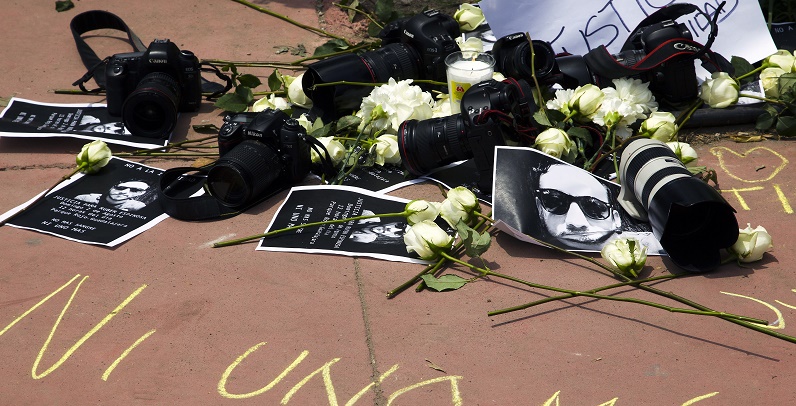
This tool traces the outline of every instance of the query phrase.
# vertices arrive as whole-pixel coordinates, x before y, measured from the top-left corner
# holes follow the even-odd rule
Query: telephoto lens
[[[266,143],[254,140],[244,140],[220,158],[208,172],[206,185],[211,195],[215,197],[225,206],[235,208],[244,206],[263,194],[279,177],[284,167],[276,151]]]
[[[160,72],[154,72],[143,77],[135,88],[125,100],[122,109],[122,121],[130,133],[136,136],[151,138],[162,138],[170,133],[176,125],[180,96],[180,87],[177,81],[170,75]]]
[[[471,158],[472,154],[468,147],[466,138],[467,130],[462,115],[457,115],[423,120],[408,120],[402,123],[398,131],[399,150],[405,167],[411,173],[415,175],[423,175],[434,169],[454,162]]]
[[[643,138],[629,142],[622,151],[618,174],[621,185],[621,191],[618,199],[621,206],[634,218],[649,221],[656,237],[673,262],[688,271],[701,272],[712,270],[721,263],[721,250],[732,246],[737,240],[739,232],[735,211],[718,192],[704,181],[692,175],[667,145],[660,141]]]

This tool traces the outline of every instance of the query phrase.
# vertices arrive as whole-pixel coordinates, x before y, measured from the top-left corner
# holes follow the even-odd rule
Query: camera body
[[[505,145],[507,140],[518,141],[518,129],[529,130],[532,126],[532,115],[536,108],[530,87],[524,80],[508,79],[502,82],[491,80],[485,81],[472,86],[464,93],[461,103],[461,114],[425,120],[407,120],[399,126],[397,138],[402,161],[409,172],[419,176],[434,169],[460,160],[473,159],[479,174],[477,186],[483,191],[490,191],[492,187],[492,175],[494,163],[494,150],[496,146]]]
[[[446,56],[451,53],[460,50],[454,39],[460,35],[460,29],[458,23],[451,17],[436,10],[427,10],[412,17],[395,21],[385,26],[379,34],[383,46],[388,46],[392,44],[404,44],[416,51],[419,57],[420,65],[418,70],[419,76],[415,79],[442,79],[446,76],[444,61]]]
[[[280,110],[267,109],[259,113],[239,113],[226,116],[218,137],[220,158],[207,174],[207,186],[211,194],[228,207],[240,207],[255,201],[272,190],[278,190],[277,186],[285,186],[300,182],[309,172],[311,167],[310,146],[305,140],[308,135],[299,123]]]
[[[670,19],[639,27],[628,39],[619,53],[611,55],[603,48],[596,48],[584,56],[576,55],[556,55],[550,43],[534,40],[530,45],[522,33],[511,34],[501,38],[493,45],[492,53],[496,60],[496,69],[507,76],[530,81],[533,73],[541,83],[547,85],[558,84],[565,88],[573,88],[591,83],[601,87],[611,86],[611,80],[623,77],[633,77],[649,83],[650,89],[658,99],[675,106],[698,98],[698,84],[693,55],[700,51],[700,45],[693,42],[691,33],[685,25]],[[531,45],[533,49],[535,71],[531,71]]]
[[[111,56],[106,67],[106,83],[107,107],[110,115],[122,117],[126,127],[135,135],[155,138],[164,136],[173,129],[177,112],[197,111],[201,101],[201,87],[200,62],[192,52],[180,49],[168,39],[162,40],[155,39],[144,52],[121,53]]]
[[[344,81],[351,82],[386,83],[390,77],[396,80],[413,79],[428,79],[444,81],[446,76],[445,71],[444,58],[451,53],[460,50],[454,39],[461,33],[458,23],[451,17],[436,10],[428,10],[417,15],[390,23],[379,33],[383,46],[377,50],[365,52],[358,55],[349,54],[328,58],[309,65],[302,82],[304,92],[322,112],[324,121],[330,121],[359,109],[362,98],[368,95],[372,89],[366,86],[347,85],[325,86],[315,86],[320,84]]]

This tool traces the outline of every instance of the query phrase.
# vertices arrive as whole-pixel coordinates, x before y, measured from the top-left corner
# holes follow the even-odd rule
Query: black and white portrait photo
[[[85,175],[79,174],[64,182],[44,199],[11,220],[8,225],[54,235],[78,242],[103,245],[112,247],[131,238],[152,227],[167,217],[158,201],[157,183],[163,170],[114,157],[96,174]],[[4,214],[3,218],[11,215],[25,206],[23,205]]]
[[[654,238],[650,225],[632,218],[621,207],[616,200],[620,190],[619,185],[593,175],[587,171],[530,148],[498,147],[496,155],[493,202],[493,217],[510,228],[514,235],[521,239],[524,234],[562,248],[577,251],[599,251],[606,242],[621,237],[634,237],[647,246],[649,255],[659,254],[662,250],[658,241]]]
[[[290,231],[262,239],[256,250],[323,253],[352,256],[361,256],[388,260],[417,263],[428,263],[420,259],[415,253],[408,253],[403,238],[408,226],[403,216],[388,216],[346,221],[342,223],[311,226],[294,231]],[[274,217],[266,231],[272,231],[297,225],[362,216],[403,212],[408,200],[376,193],[364,189],[346,186],[299,186],[292,189]],[[439,220],[444,230],[449,228],[444,221]]]
[[[110,144],[115,144],[141,148],[153,148],[165,146],[169,142],[168,137],[159,139],[135,136],[125,129],[121,117],[116,117],[109,115],[105,104],[92,103],[70,104],[42,103],[18,98],[12,98],[8,105],[0,114],[0,136],[7,137],[25,137],[30,138],[53,137],[69,137],[93,140],[102,140]]]

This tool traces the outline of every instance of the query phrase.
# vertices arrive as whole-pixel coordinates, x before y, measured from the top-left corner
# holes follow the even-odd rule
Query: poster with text
[[[151,138],[134,136],[124,128],[121,118],[109,115],[105,104],[91,103],[67,104],[44,103],[18,98],[12,98],[8,105],[0,114],[0,137],[25,137],[30,138],[53,137],[68,137],[92,140],[102,140],[108,143],[141,148],[153,148],[162,147],[168,144],[168,138]]]
[[[114,157],[97,173],[88,175],[78,174],[61,184],[40,201],[10,220],[7,225],[40,232],[83,243],[113,247],[143,232],[168,217],[163,211],[158,201],[158,181],[163,170]],[[0,219],[5,219],[18,212],[34,199],[4,214]]]
[[[262,239],[256,250],[333,254],[352,256],[361,256],[387,260],[417,263],[429,263],[407,252],[403,237],[409,226],[403,216],[392,216],[347,221],[339,223],[310,226],[293,231],[289,231]],[[292,189],[267,228],[266,232],[304,224],[378,214],[399,213],[403,211],[408,200],[376,193],[364,189],[346,186],[299,186]],[[452,230],[440,219],[437,223],[451,234]]]

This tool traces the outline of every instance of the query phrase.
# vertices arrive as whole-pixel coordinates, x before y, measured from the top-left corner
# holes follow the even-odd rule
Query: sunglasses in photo
[[[538,189],[536,194],[543,208],[550,213],[557,215],[563,215],[567,213],[573,201],[577,203],[584,215],[592,219],[599,220],[603,220],[608,218],[611,210],[608,203],[590,196],[579,196],[575,197],[560,191],[552,189]]]

